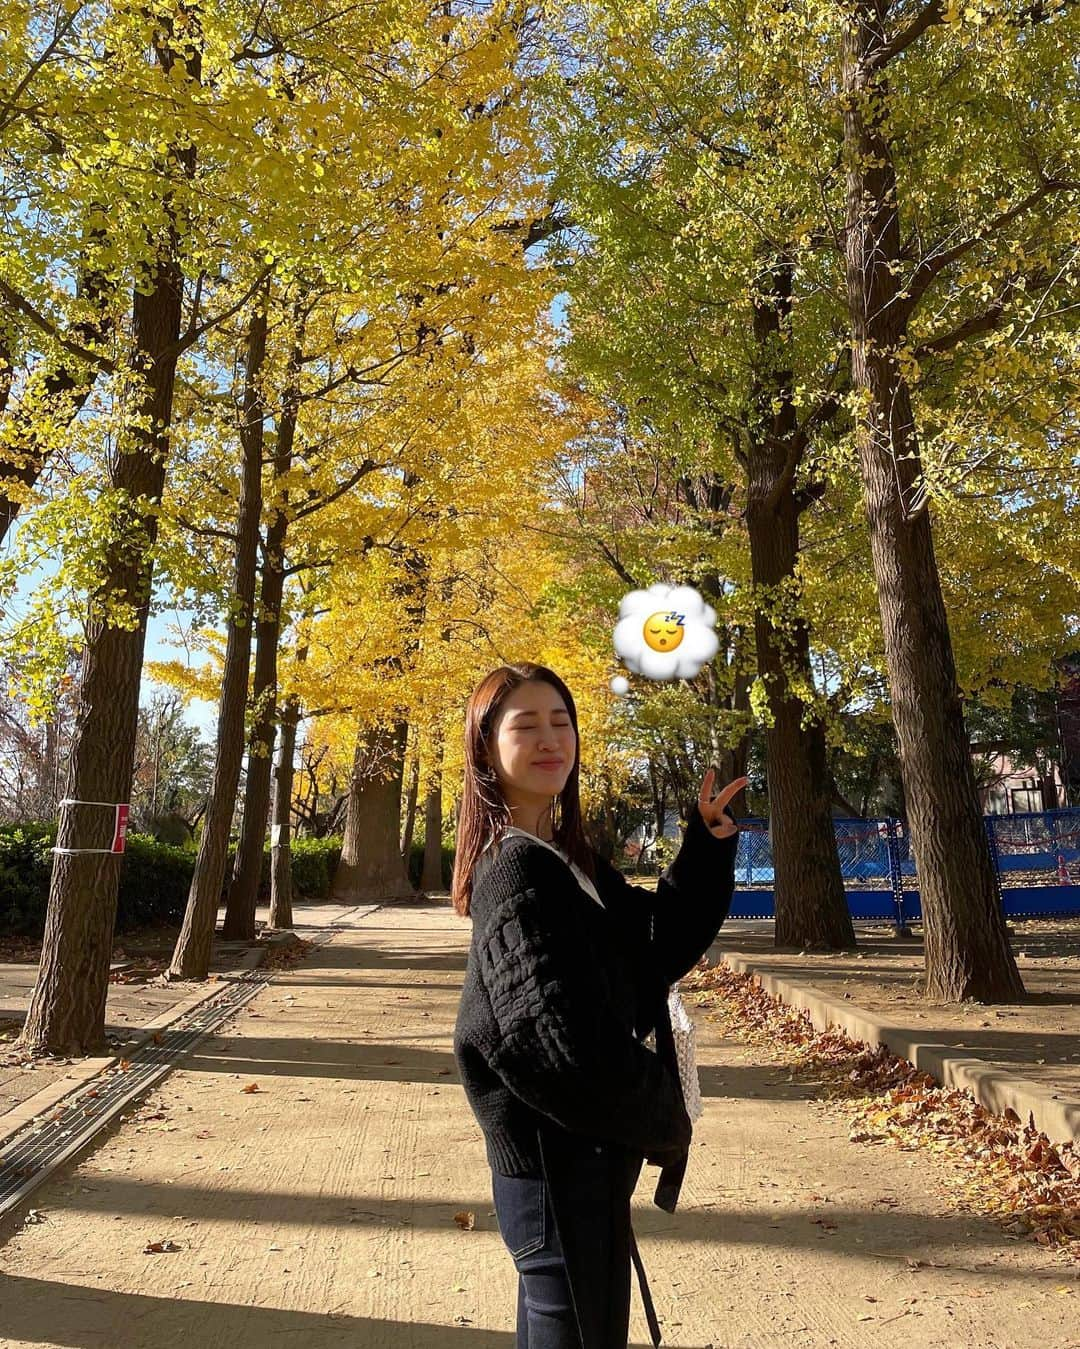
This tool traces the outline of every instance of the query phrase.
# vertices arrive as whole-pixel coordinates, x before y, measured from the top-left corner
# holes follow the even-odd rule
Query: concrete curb
[[[76,1065],[58,1081],[49,1084],[33,1095],[0,1115],[0,1148],[34,1119],[50,1110],[83,1087],[91,1080],[148,1041],[159,1031],[220,992],[230,974],[244,974],[261,965],[269,947],[264,945],[250,949],[236,969],[200,987],[160,1013],[155,1018],[138,1029],[136,1036],[115,1055],[87,1058]]]
[[[896,1025],[853,1004],[830,997],[814,987],[768,972],[753,958],[734,951],[718,951],[709,952],[737,972],[752,976],[766,991],[787,1004],[805,1012],[819,1031],[835,1025],[854,1039],[875,1047],[881,1045],[946,1086],[968,1089],[981,1105],[997,1114],[1011,1108],[1023,1122],[1031,1117],[1035,1124],[1052,1142],[1080,1144],[1080,1100],[1028,1079],[986,1059],[962,1054],[957,1047],[926,1042],[918,1031]]]

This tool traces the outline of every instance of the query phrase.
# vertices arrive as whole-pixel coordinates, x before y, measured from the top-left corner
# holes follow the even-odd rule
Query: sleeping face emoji
[[[671,611],[654,613],[646,619],[643,630],[644,641],[654,650],[661,652],[674,650],[682,642],[684,634],[683,620],[684,615]]]
[[[631,592],[622,599],[613,638],[615,652],[630,671],[656,681],[692,678],[716,655],[719,645],[714,629],[716,613],[693,587],[658,583],[646,589]],[[621,674],[612,681],[612,691],[624,696],[630,686]]]

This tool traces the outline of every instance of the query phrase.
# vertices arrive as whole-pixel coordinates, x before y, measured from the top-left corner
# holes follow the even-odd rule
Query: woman
[[[500,1232],[519,1272],[517,1349],[625,1349],[628,1334],[631,1259],[637,1269],[654,1344],[661,1341],[630,1224],[630,1199],[644,1160],[663,1167],[655,1202],[673,1211],[689,1148],[691,1125],[682,1098],[667,1006],[668,987],[694,966],[714,938],[731,902],[738,829],[725,806],[748,779],[739,778],[711,800],[713,770],[706,775],[679,854],[660,879],[656,893],[631,885],[586,843],[580,815],[576,704],[564,682],[546,667],[525,663],[496,669],[474,690],[466,713],[466,761],[452,895],[456,911],[473,919],[472,941],[453,1044],[466,1096],[483,1130]],[[655,1030],[656,1051],[642,1043]]]

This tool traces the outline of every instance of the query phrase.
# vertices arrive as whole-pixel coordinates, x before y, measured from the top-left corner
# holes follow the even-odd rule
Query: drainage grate
[[[44,1116],[34,1120],[9,1140],[0,1156],[0,1217],[12,1209],[50,1175],[53,1169],[89,1143],[123,1108],[152,1087],[171,1070],[178,1058],[260,992],[276,971],[257,968],[236,977],[218,993],[192,1009],[132,1051],[124,1069],[118,1064],[105,1069]],[[312,943],[319,948],[350,926],[346,916],[322,930]],[[363,917],[374,910],[377,906],[365,906]]]

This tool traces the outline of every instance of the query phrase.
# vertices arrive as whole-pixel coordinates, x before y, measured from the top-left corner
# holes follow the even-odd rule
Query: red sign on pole
[[[124,854],[126,836],[130,806],[126,804],[117,804],[115,808],[116,814],[114,836],[111,848],[111,852],[115,854]]]

